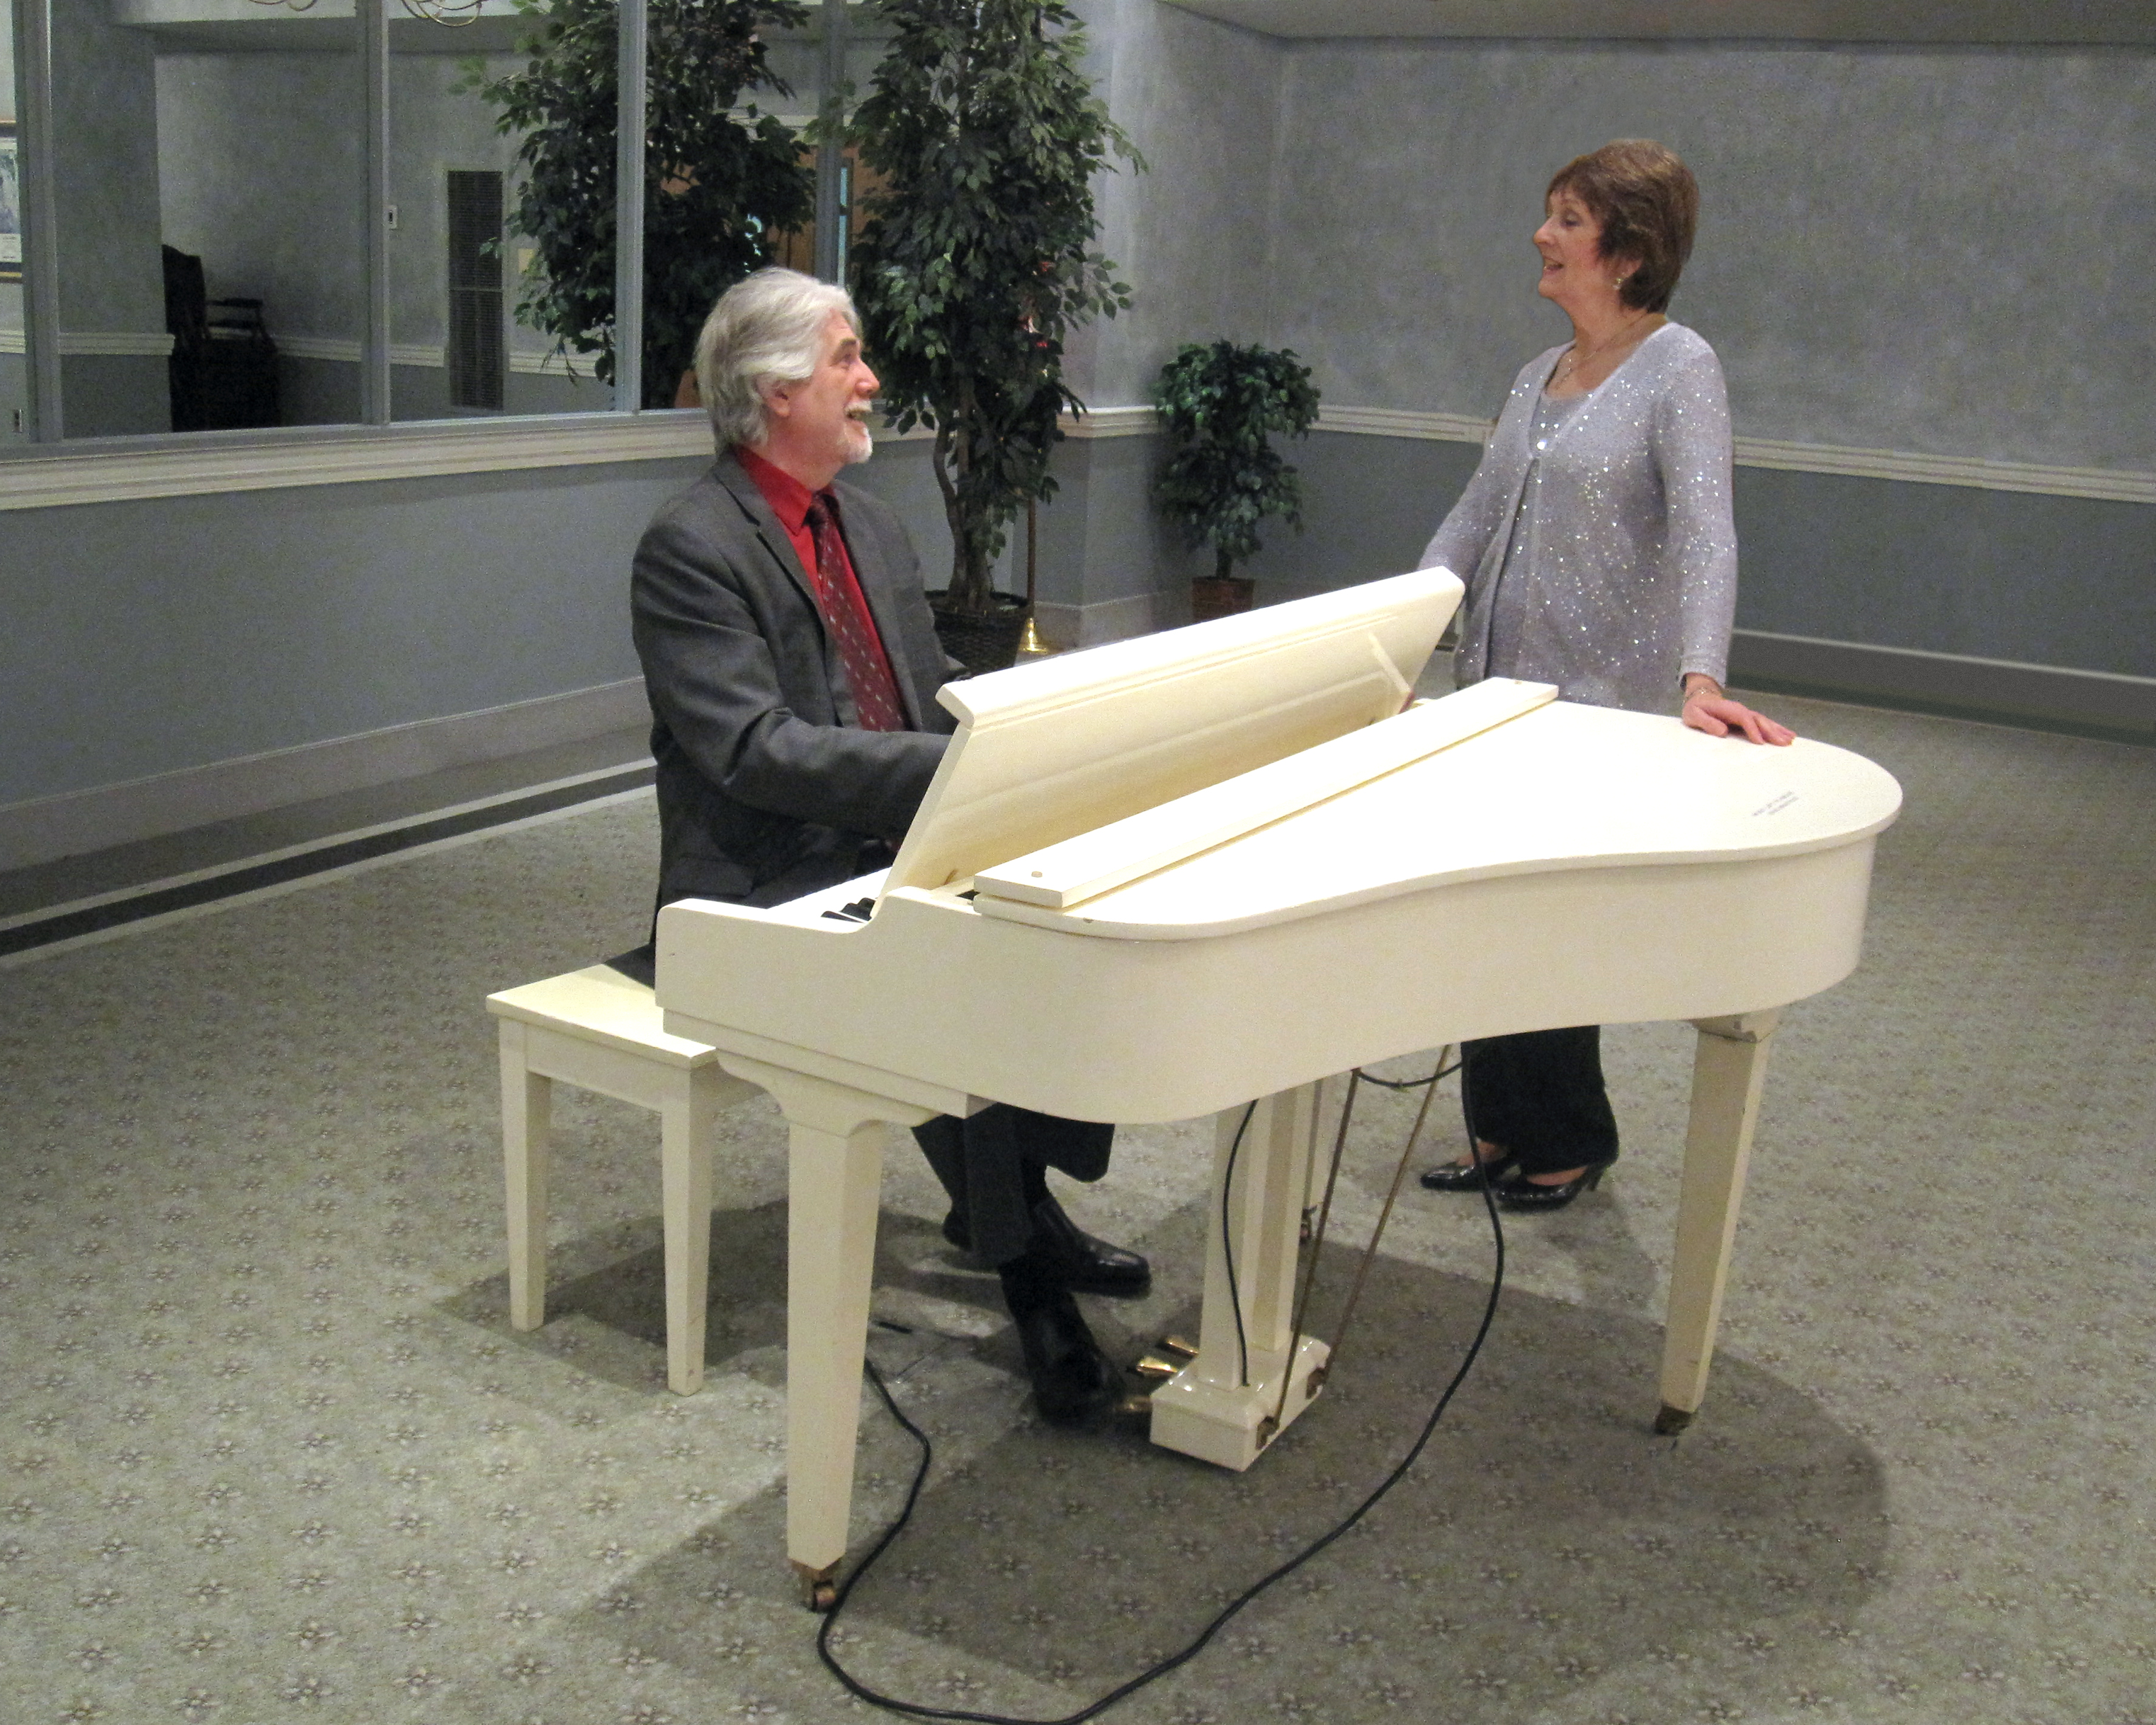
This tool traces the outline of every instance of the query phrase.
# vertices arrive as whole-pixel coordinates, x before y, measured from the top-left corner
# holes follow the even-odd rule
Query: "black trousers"
[[[1050,1166],[1083,1182],[1098,1179],[1106,1170],[1115,1128],[1112,1124],[1066,1120],[1005,1104],[993,1104],[966,1120],[942,1115],[914,1129],[914,1136],[968,1229],[974,1254],[992,1265],[1001,1265],[1022,1254],[1032,1237],[1034,1206],[1048,1195],[1044,1171]]]
[[[1467,1041],[1462,1045],[1464,1110],[1471,1135],[1514,1155],[1524,1173],[1548,1173],[1614,1160],[1620,1151],[1617,1128],[1599,1062],[1598,1025],[1530,1032]]]

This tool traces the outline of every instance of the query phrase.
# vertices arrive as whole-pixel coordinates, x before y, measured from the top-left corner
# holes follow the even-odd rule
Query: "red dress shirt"
[[[853,690],[860,725],[866,730],[901,730],[908,727],[890,660],[845,546],[834,492],[813,493],[797,479],[743,445],[733,452],[772,507],[810,580],[823,619],[836,640]],[[819,561],[816,536],[808,519],[813,505],[821,501],[839,530],[826,536],[830,552]]]

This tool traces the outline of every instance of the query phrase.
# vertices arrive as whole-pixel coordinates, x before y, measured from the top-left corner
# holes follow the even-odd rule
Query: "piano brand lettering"
[[[1783,812],[1799,800],[1799,793],[1794,791],[1784,791],[1753,812],[1754,817],[1771,815]]]

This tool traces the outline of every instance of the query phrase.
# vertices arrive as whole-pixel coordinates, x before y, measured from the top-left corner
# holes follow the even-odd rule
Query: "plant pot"
[[[1002,593],[992,595],[993,611],[984,616],[946,608],[946,590],[931,590],[926,594],[933,615],[937,635],[946,652],[966,667],[967,675],[979,675],[1010,667],[1015,661],[1018,647],[1029,613],[1024,599]]]
[[[1191,608],[1193,622],[1204,622],[1248,611],[1253,603],[1255,581],[1250,578],[1229,576],[1194,578],[1191,583]]]

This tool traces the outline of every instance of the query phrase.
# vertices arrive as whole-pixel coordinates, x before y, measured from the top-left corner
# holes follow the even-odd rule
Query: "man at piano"
[[[857,313],[844,289],[775,267],[756,273],[719,299],[698,338],[695,376],[719,449],[712,468],[660,510],[638,547],[631,582],[634,634],[651,704],[662,841],[658,903],[692,897],[769,906],[888,866],[936,771],[954,722],[933,697],[956,670],[936,638],[915,555],[896,515],[869,492],[836,482],[839,471],[871,454],[867,415],[879,384],[862,352]],[[1150,1283],[1146,1260],[1080,1231],[1047,1189],[1047,1168],[1088,1181],[1106,1172],[1114,1127],[997,1105],[964,1122],[942,1117],[916,1129],[916,1137],[951,1199],[945,1238],[998,1271],[1040,1413],[1055,1424],[1094,1424],[1120,1399],[1122,1380],[1091,1334],[1072,1293],[1141,1294]],[[649,983],[654,956],[649,945],[614,963]]]
[[[1494,675],[1557,684],[1569,701],[1665,713],[1678,703],[1684,724],[1710,734],[1785,746],[1794,733],[1723,693],[1738,569],[1731,498],[1732,436],[1722,369],[1706,340],[1665,316],[1695,232],[1699,193],[1691,172],[1671,151],[1646,140],[1619,140],[1569,162],[1553,177],[1533,242],[1541,260],[1537,290],[1569,316],[1573,340],[1536,357],[1519,374],[1474,476],[1424,552],[1422,565],[1450,568],[1468,584],[1454,670],[1461,685]],[[1422,1175],[1434,1190],[1474,1190],[1487,1178],[1508,1209],[1555,1209],[1592,1187],[1618,1154],[1617,1128],[1600,1070],[1598,1026],[1578,1026],[1471,1041],[1463,1047],[1463,1097],[1474,1139],[1464,1157]]]

